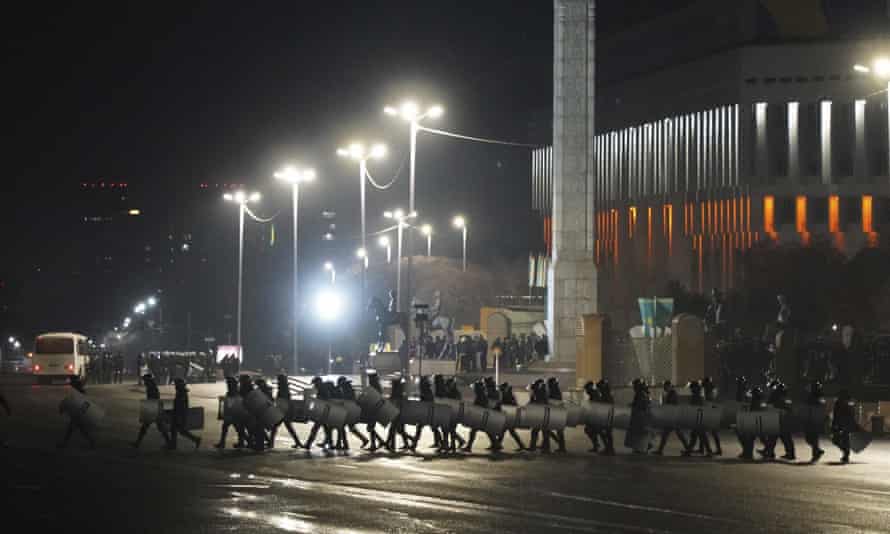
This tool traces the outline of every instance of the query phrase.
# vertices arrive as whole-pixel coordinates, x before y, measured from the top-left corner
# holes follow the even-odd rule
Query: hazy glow
[[[249,195],[248,201],[253,202],[257,202],[261,199],[261,195],[257,192],[254,192]]]
[[[466,221],[464,217],[462,216],[455,216],[452,222],[455,228],[462,229],[466,226]]]
[[[432,234],[432,226],[428,224],[425,224],[420,227],[422,234],[428,236]]]
[[[146,308],[146,307],[145,303],[139,302],[134,308],[134,312],[140,314],[145,312]]]
[[[886,58],[879,58],[874,62],[874,66],[873,70],[876,75],[883,78],[890,78],[890,59]]]
[[[442,106],[438,105],[435,105],[428,110],[427,115],[431,118],[436,119],[440,117],[444,114],[444,110]]]
[[[314,169],[299,169],[294,166],[286,166],[274,174],[275,178],[291,184],[297,184],[303,182],[313,181],[316,177]]]
[[[157,299],[154,297],[149,297],[146,302],[149,307],[152,307],[156,305],[157,303]]]
[[[138,209],[130,209],[128,212],[129,215],[133,216],[137,216],[141,214],[141,211]]]
[[[419,107],[415,102],[411,101],[405,101],[402,105],[400,109],[400,113],[403,118],[407,120],[414,120],[417,118],[419,111]]]
[[[365,153],[364,146],[360,143],[351,143],[348,149],[350,156],[355,159],[364,159]]]
[[[234,199],[233,195],[227,193],[223,195],[224,200],[229,201],[233,201]]]
[[[246,199],[246,194],[242,191],[237,191],[234,196],[234,200],[239,203],[244,203]]]
[[[330,271],[333,270],[334,267],[332,262],[328,261],[326,261],[323,266],[326,271]]]
[[[329,290],[319,293],[316,299],[316,308],[320,318],[323,320],[328,321],[332,320],[338,317],[342,308],[342,303],[339,294]]]
[[[868,73],[872,70],[866,66],[858,64],[857,64],[853,67],[855,71],[862,73]]]
[[[378,143],[378,144],[373,145],[370,156],[375,159],[381,159],[385,157],[387,152],[387,149],[385,145]]]
[[[381,236],[378,241],[381,247],[388,247],[390,243],[389,238],[386,236]]]
[[[359,258],[365,258],[367,255],[367,250],[363,248],[358,248],[356,252],[356,256]]]
[[[404,211],[401,209],[396,209],[392,214],[395,219],[400,219],[404,217]]]

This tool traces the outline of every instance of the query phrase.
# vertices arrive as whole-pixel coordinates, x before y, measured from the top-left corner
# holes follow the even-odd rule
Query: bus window
[[[35,353],[40,354],[74,354],[74,340],[70,338],[52,337],[40,338],[36,340]]]

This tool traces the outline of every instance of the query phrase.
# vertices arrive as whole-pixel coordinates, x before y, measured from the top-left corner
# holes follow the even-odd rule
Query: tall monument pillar
[[[551,354],[556,363],[573,365],[583,348],[583,338],[578,336],[583,325],[582,315],[597,312],[597,278],[593,255],[594,233],[593,160],[595,85],[595,0],[554,0],[554,87],[553,120],[553,232],[552,261],[548,277],[548,326],[551,342]]]

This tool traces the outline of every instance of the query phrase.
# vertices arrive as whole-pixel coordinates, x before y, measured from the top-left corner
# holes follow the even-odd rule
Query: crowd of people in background
[[[181,378],[188,382],[214,382],[217,366],[231,365],[231,359],[227,364],[225,359],[218,364],[212,354],[202,353],[180,354],[151,353],[147,354],[142,353],[137,356],[136,363],[136,375],[141,383],[141,376],[147,373],[152,374],[161,386],[173,384],[176,378]],[[238,365],[237,358],[233,358],[236,366]],[[236,372],[238,368],[230,368]]]
[[[92,382],[102,384],[122,383],[125,372],[124,354],[118,353],[104,352],[104,353],[92,355],[87,364],[87,373],[91,378]]]
[[[490,342],[483,334],[461,336],[454,342],[441,335],[427,336],[419,343],[415,340],[403,342],[399,349],[402,360],[406,362],[417,357],[422,344],[424,359],[449,360],[457,360],[461,370],[469,372],[478,372],[494,368],[496,359],[501,370],[514,369],[527,366],[535,361],[544,359],[548,352],[549,342],[546,335],[540,336],[533,333],[528,334],[522,333],[518,335],[514,334],[503,338],[499,337]]]

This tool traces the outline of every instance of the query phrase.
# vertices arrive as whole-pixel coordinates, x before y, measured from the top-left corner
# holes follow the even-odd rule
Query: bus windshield
[[[35,354],[74,354],[74,340],[71,338],[40,338],[36,340]]]

